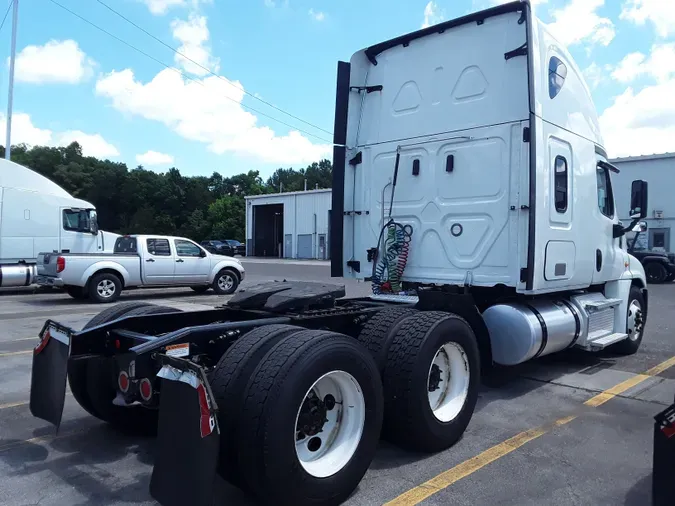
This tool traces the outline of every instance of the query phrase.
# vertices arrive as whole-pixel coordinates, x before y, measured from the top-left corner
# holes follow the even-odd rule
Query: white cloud
[[[136,155],[136,159],[137,163],[144,165],[150,166],[161,165],[166,165],[174,163],[174,157],[170,155],[155,151],[150,150],[145,153]]]
[[[15,65],[15,78],[18,82],[37,83],[62,83],[75,84],[87,79],[93,75],[93,69],[95,62],[85,54],[74,40],[52,40],[41,46],[33,45],[27,46],[17,54]]]
[[[628,19],[639,25],[643,25],[648,21],[653,23],[658,35],[662,37],[666,37],[675,33],[675,3],[671,0],[628,0],[623,4],[623,9],[620,15],[620,19]]]
[[[309,11],[309,16],[316,21],[320,21],[318,22],[324,21],[326,17],[325,13],[320,11],[316,11],[312,8],[310,8]]]
[[[235,87],[215,76],[209,76],[200,81],[187,81],[171,69],[166,69],[157,74],[150,82],[144,83],[136,79],[132,70],[128,69],[118,72],[114,71],[100,78],[96,85],[96,93],[111,100],[113,107],[126,114],[138,116],[162,123],[184,138],[204,143],[216,154],[235,153],[255,158],[269,163],[290,164],[310,163],[328,155],[332,150],[331,144],[317,145],[295,130],[280,137],[271,128],[257,125],[257,117],[242,108],[241,103],[244,97],[244,89],[240,83],[234,81]]]
[[[675,94],[675,78],[644,88],[637,92],[631,86],[621,95],[615,99],[613,105],[604,111],[600,118],[600,123],[610,156],[624,156],[659,153],[671,151],[675,151],[675,102],[672,98]]]
[[[200,3],[209,3],[213,0],[140,0],[146,5],[151,13],[155,15],[165,15],[170,9],[178,7],[185,7],[190,6],[196,9]]]
[[[556,38],[564,45],[570,45],[582,43],[592,44],[597,43],[606,46],[614,39],[615,29],[611,20],[598,15],[597,11],[604,6],[605,0],[571,0],[565,7],[553,10],[551,15],[554,21],[548,25]]]
[[[119,156],[120,153],[116,147],[108,142],[99,134],[87,134],[78,130],[74,130],[54,134],[52,144],[60,146],[66,146],[75,141],[79,143],[85,156],[93,156],[102,159]]]
[[[659,82],[663,82],[667,80],[675,74],[675,43],[657,44],[653,46],[649,58],[641,53],[637,52],[628,54],[619,64],[612,74],[615,79],[623,83],[631,82],[641,76],[646,75],[651,77]]]
[[[66,146],[75,141],[79,143],[85,156],[93,156],[101,158],[119,156],[119,152],[116,147],[109,143],[99,134],[88,134],[78,130],[74,130],[54,133],[52,130],[39,128],[33,124],[30,115],[19,112],[12,115],[12,145],[25,144],[32,146]],[[6,136],[6,116],[0,112],[0,140],[4,144]]]
[[[598,65],[595,61],[582,71],[582,72],[586,81],[591,89],[595,89],[596,88],[606,81],[607,81],[612,72],[612,67],[609,65]]]
[[[421,27],[426,28],[432,25],[437,24],[445,20],[445,12],[439,8],[438,4],[432,0],[433,1],[429,1],[424,10],[424,19]]]
[[[205,68],[213,72],[218,72],[219,68],[219,59],[212,56],[208,43],[210,35],[206,22],[206,17],[190,14],[188,20],[176,20],[172,21],[171,26],[174,38],[182,43],[178,50],[184,57],[179,54],[175,54],[175,62],[187,72],[194,74],[198,76],[203,76],[209,73]]]

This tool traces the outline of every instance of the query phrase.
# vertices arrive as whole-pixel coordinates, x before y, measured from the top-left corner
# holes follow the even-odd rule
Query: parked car
[[[224,255],[230,257],[234,257],[234,249],[228,242],[224,241],[209,240],[207,241],[203,241],[199,243],[202,246],[208,251],[216,255]]]
[[[226,239],[228,240],[222,241],[228,243],[234,250],[234,254],[237,254],[242,256],[246,256],[246,245],[236,240]]]
[[[648,226],[646,222],[640,221],[633,229],[635,236],[627,242],[629,245],[628,250],[634,257],[638,259],[644,268],[647,281],[655,284],[667,282],[672,282],[675,278],[675,253],[670,253],[659,251],[651,250],[639,244],[639,234],[645,232]]]
[[[96,302],[103,303],[116,301],[122,290],[137,288],[154,288],[166,286],[187,286],[198,292],[204,292],[210,289],[221,295],[233,294],[244,277],[245,271],[241,263],[233,257],[212,254],[192,241],[181,237],[136,235],[119,237],[116,241],[112,254],[40,253],[38,257],[36,283],[42,286],[62,287],[74,298],[89,298]]]

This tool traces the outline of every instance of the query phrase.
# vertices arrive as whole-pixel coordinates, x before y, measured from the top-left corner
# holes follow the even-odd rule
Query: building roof
[[[646,155],[642,155],[625,157],[615,158],[610,161],[613,163],[619,163],[626,162],[641,161],[654,160],[675,158],[675,152],[666,152],[666,153]]]
[[[328,193],[332,192],[332,189],[312,189],[314,190],[298,191],[267,194],[245,196],[245,199],[255,199],[275,197],[282,197],[294,195],[314,194],[321,193]]]

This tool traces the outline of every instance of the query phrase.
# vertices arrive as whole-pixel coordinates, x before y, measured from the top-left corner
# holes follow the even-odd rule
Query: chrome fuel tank
[[[492,348],[493,360],[500,365],[515,365],[528,360],[566,349],[574,345],[580,335],[581,325],[578,311],[566,300],[534,300],[524,303],[500,304],[490,307],[484,311],[483,318],[489,331]]]
[[[32,264],[13,264],[9,265],[0,265],[0,287],[13,287],[28,286],[32,284],[37,272],[36,270],[36,266]]]

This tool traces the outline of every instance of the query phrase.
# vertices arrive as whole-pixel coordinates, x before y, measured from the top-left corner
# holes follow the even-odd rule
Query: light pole
[[[9,72],[8,101],[8,105],[6,123],[6,136],[5,159],[10,160],[11,142],[11,129],[12,121],[13,99],[14,75],[16,52],[16,45],[18,18],[18,14],[19,0],[13,0],[12,30],[11,43],[10,68]]]

